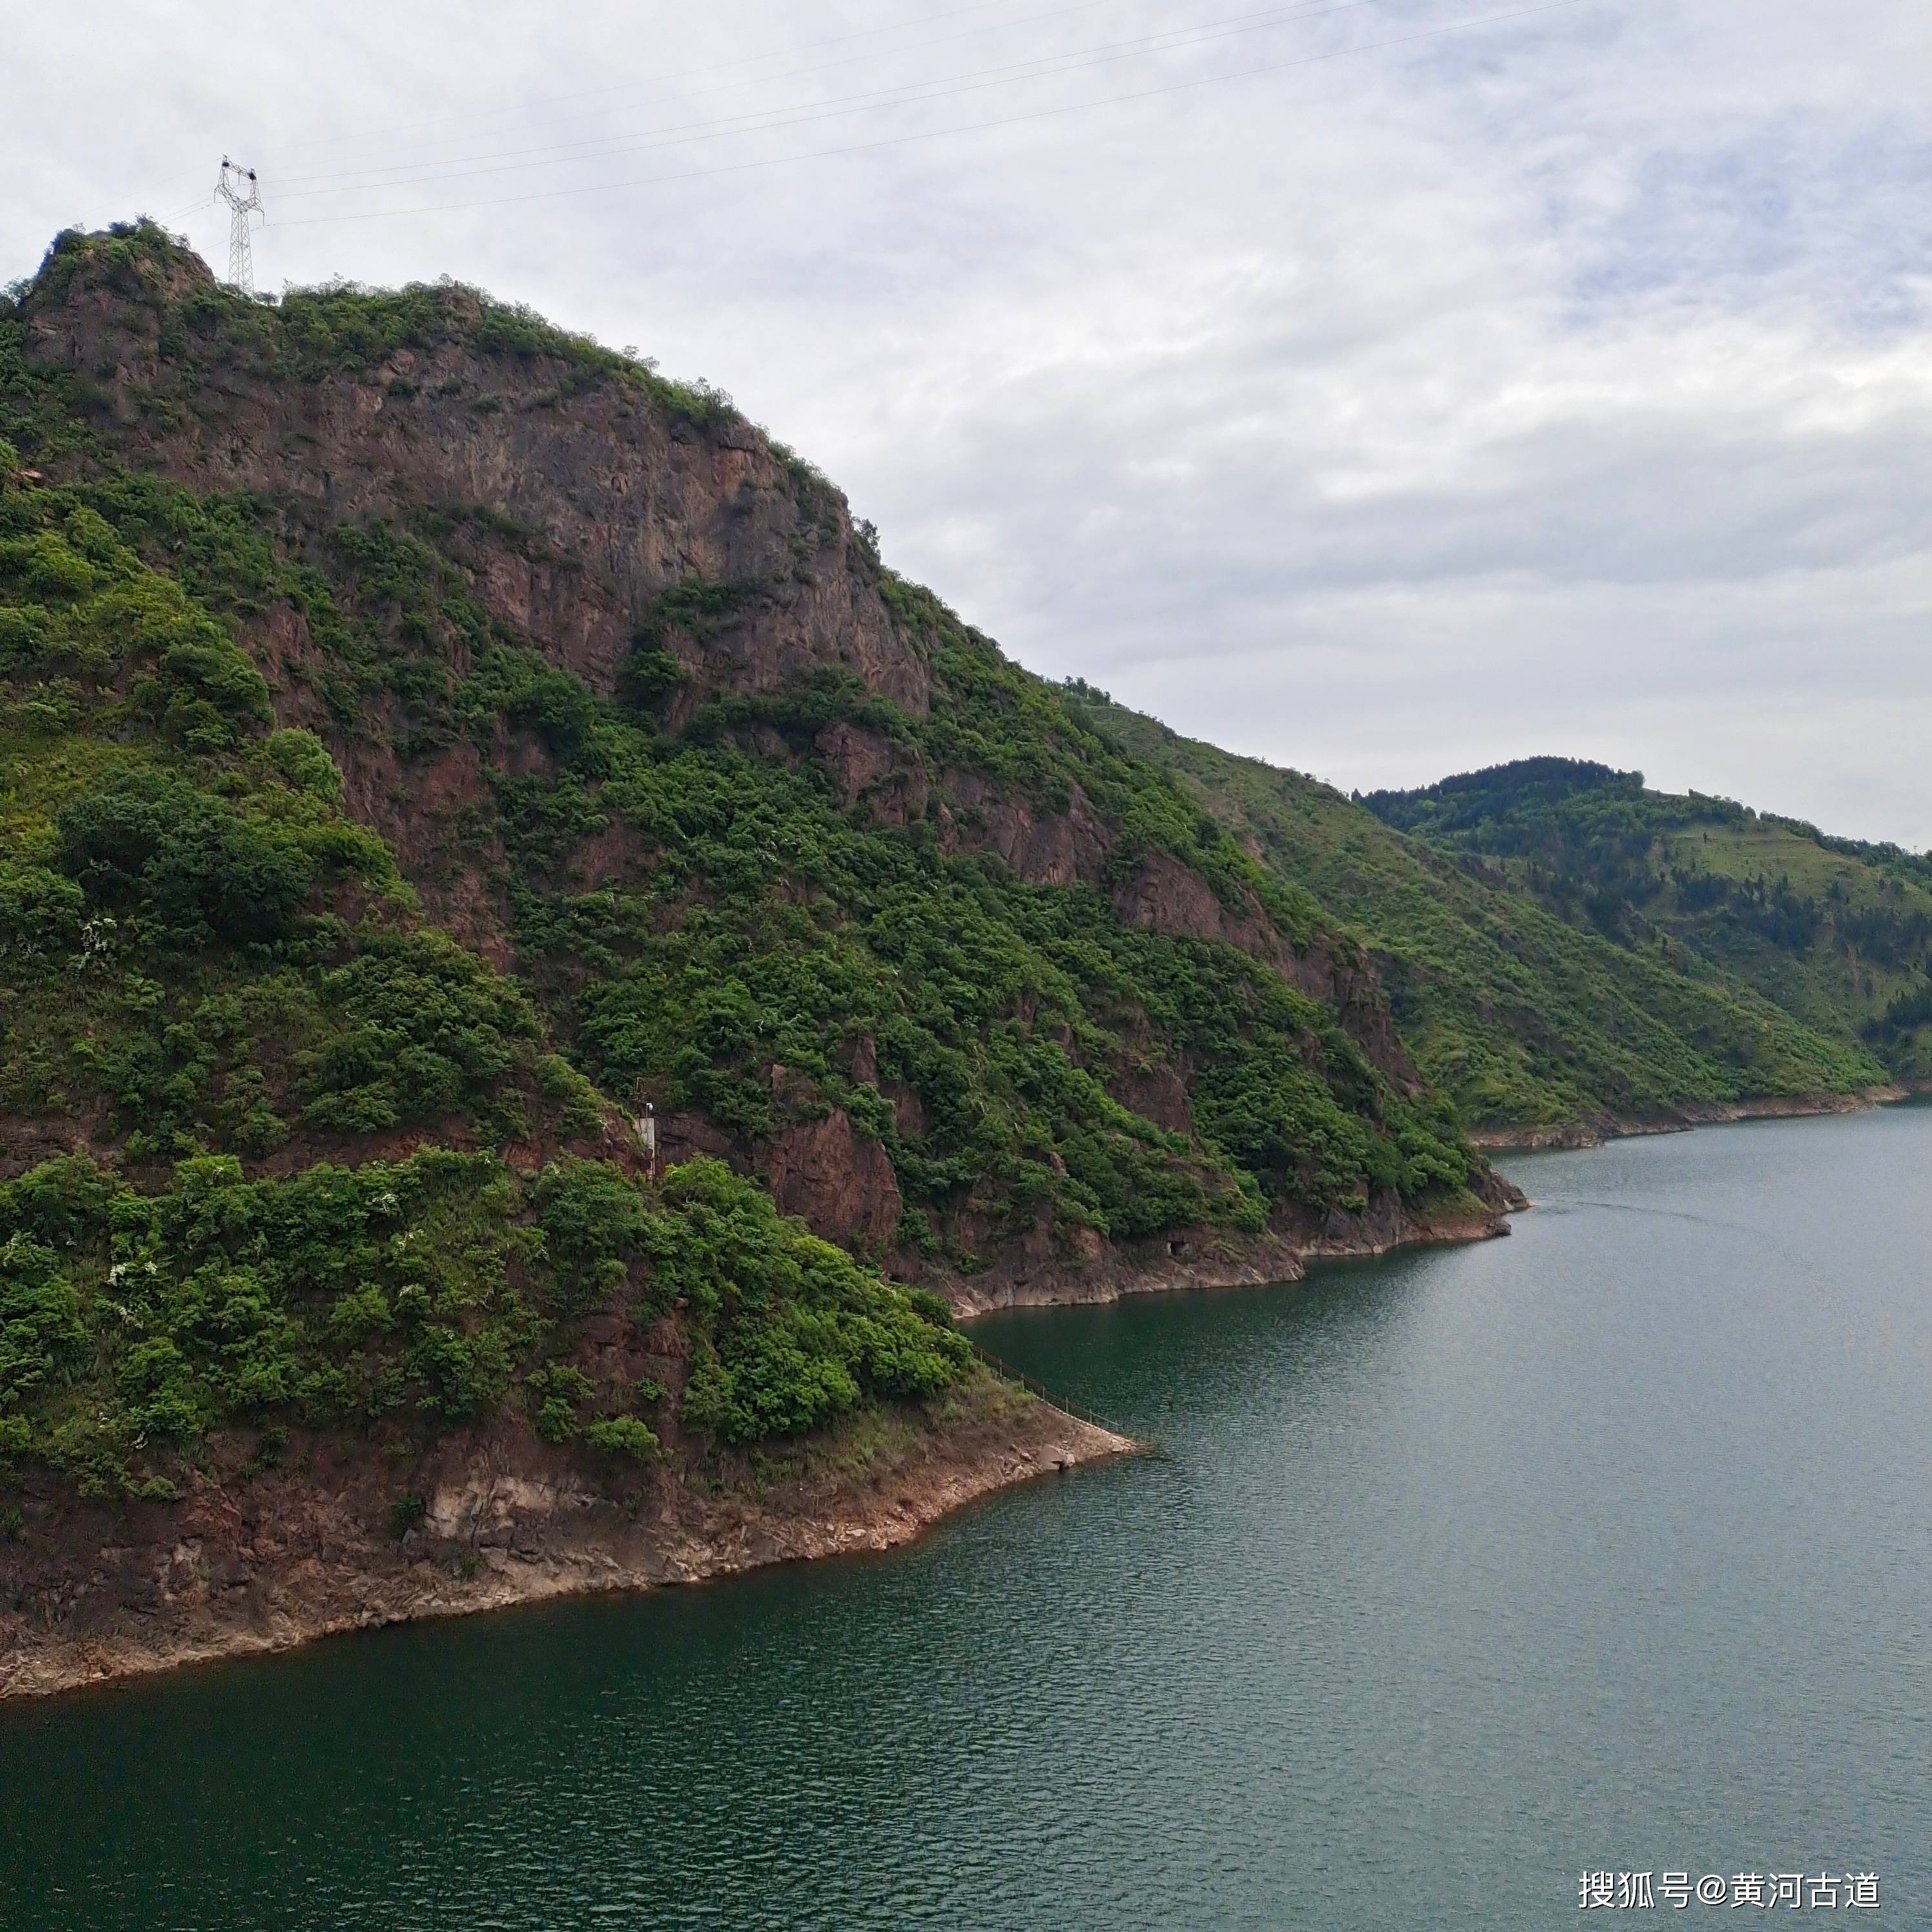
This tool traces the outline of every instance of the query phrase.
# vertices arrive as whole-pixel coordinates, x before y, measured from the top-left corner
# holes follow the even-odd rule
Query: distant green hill
[[[1742,1100],[1849,1091],[1882,1081],[1887,1070],[1842,1011],[1808,1024],[1793,1001],[1684,944],[1645,932],[1636,945],[1616,943],[1581,916],[1568,920],[1532,890],[1529,866],[1423,842],[1318,781],[1186,739],[1076,683],[1069,693],[1088,718],[1127,747],[1165,765],[1255,853],[1363,934],[1388,988],[1402,1038],[1426,1078],[1452,1094],[1465,1120],[1476,1130],[1653,1119]]]
[[[1932,1076],[1932,858],[1823,834],[1814,826],[1700,794],[1670,795],[1646,788],[1641,774],[1567,759],[1538,758],[1449,778],[1420,790],[1370,794],[1360,802],[1387,823],[1448,850],[1479,857],[1573,926],[1594,932],[1628,950],[1654,952],[1702,976],[1714,970],[1751,986],[1816,1030],[1873,1054],[1897,1078]]]

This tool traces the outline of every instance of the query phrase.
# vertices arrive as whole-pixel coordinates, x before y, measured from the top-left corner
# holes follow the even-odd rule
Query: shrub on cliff
[[[316,862],[296,842],[268,825],[245,821],[229,806],[176,775],[151,770],[116,769],[106,772],[97,789],[62,809],[57,820],[59,862],[98,907],[143,921],[158,944],[194,948],[220,938],[238,945],[286,936],[316,878]]]

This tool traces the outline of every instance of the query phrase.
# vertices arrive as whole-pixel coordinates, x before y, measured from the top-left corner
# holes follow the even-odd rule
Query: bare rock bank
[[[1378,1196],[1361,1213],[1336,1211],[1319,1222],[1282,1208],[1265,1231],[1255,1235],[1215,1228],[1118,1244],[1097,1241],[1070,1257],[1041,1246],[1016,1244],[986,1273],[947,1283],[949,1299],[962,1318],[1012,1307],[1105,1303],[1135,1294],[1262,1286],[1301,1280],[1311,1261],[1373,1257],[1404,1247],[1457,1244],[1504,1237],[1510,1232],[1508,1216],[1528,1208],[1529,1200],[1512,1182],[1485,1169],[1474,1196],[1451,1204],[1418,1205],[1392,1195]]]
[[[1846,1093],[1759,1097],[1730,1102],[1690,1102],[1662,1114],[1636,1118],[1606,1116],[1551,1125],[1474,1128],[1466,1136],[1472,1145],[1490,1151],[1588,1148],[1617,1138],[1685,1132],[1700,1126],[1728,1124],[1754,1119],[1805,1117],[1857,1112],[1904,1100],[1917,1088],[1914,1085],[1886,1085]]]
[[[338,1632],[591,1592],[693,1582],[768,1564],[885,1549],[908,1540],[946,1513],[998,1488],[1132,1450],[1130,1442],[987,1376],[931,1411],[878,1412],[755,1467],[742,1457],[687,1468],[611,1464],[544,1444],[524,1426],[447,1438],[412,1466],[317,1440],[286,1444],[274,1466],[213,1466],[179,1502],[79,1500],[53,1478],[33,1484],[0,1552],[0,1697],[43,1694],[220,1658],[282,1649]]]

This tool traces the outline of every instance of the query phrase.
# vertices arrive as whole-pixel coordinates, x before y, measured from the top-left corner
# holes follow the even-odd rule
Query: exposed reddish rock
[[[893,1081],[884,1083],[881,1090],[892,1106],[897,1130],[903,1137],[916,1138],[926,1132],[926,1118],[923,1106],[916,1093],[904,1082]]]
[[[782,1117],[786,1114],[803,1115],[817,1113],[818,1086],[812,1077],[774,1060],[766,1069],[766,1077],[778,1113]]]
[[[836,1109],[818,1119],[797,1123],[775,1137],[768,1147],[765,1160],[773,1195],[782,1211],[800,1216],[814,1232],[830,1240],[859,1244],[878,1252],[890,1245],[897,1229],[903,1204],[890,1157],[880,1144],[858,1132],[843,1109]]]
[[[1346,1029],[1363,1048],[1370,1061],[1406,1092],[1420,1092],[1422,1083],[1397,1036],[1385,995],[1369,960],[1358,952],[1338,957],[1326,943],[1317,941],[1298,950],[1282,935],[1258,899],[1248,892],[1238,909],[1231,910],[1202,875],[1167,854],[1147,854],[1114,891],[1114,909],[1124,923],[1168,934],[1231,944],[1271,968],[1311,998],[1333,1004]]]
[[[1123,1072],[1111,1083],[1113,1095],[1124,1106],[1170,1132],[1191,1136],[1192,1130],[1191,1107],[1186,1085],[1174,1069],[1161,1064]]]
[[[1229,908],[1200,874],[1168,854],[1154,850],[1144,855],[1114,892],[1114,908],[1124,923],[1165,933],[1232,944],[1276,970],[1313,998],[1328,998],[1332,970],[1325,950],[1297,950],[1272,922],[1265,909],[1252,892],[1244,892],[1235,908]]]
[[[814,746],[834,780],[842,806],[848,812],[863,803],[869,820],[875,824],[904,825],[924,815],[931,788],[917,747],[844,721],[829,726],[818,734]]]
[[[1226,939],[1228,922],[1227,914],[1211,886],[1195,871],[1164,853],[1154,852],[1144,856],[1114,892],[1115,911],[1126,924],[1168,934],[1207,940]]]
[[[945,774],[945,789],[952,806],[945,842],[950,850],[996,852],[1018,878],[1035,884],[1061,885],[1097,880],[1114,842],[1111,830],[1096,817],[1078,785],[1070,788],[1070,801],[1065,812],[1042,813],[994,781],[970,771],[950,770]]]
[[[849,1070],[850,1076],[855,1084],[877,1085],[879,1081],[875,1040],[871,1034],[860,1035],[851,1045]]]
[[[667,1166],[700,1156],[728,1160],[735,1150],[731,1139],[699,1114],[682,1112],[659,1120],[658,1141],[661,1158]]]
[[[602,830],[586,835],[572,849],[568,865],[571,884],[579,891],[590,891],[613,882],[622,882],[650,872],[654,861],[656,848],[620,817],[613,814]]]
[[[708,688],[768,690],[825,667],[842,668],[916,716],[928,707],[930,671],[854,561],[850,518],[842,496],[818,478],[798,484],[784,455],[728,410],[696,420],[626,380],[574,382],[575,365],[559,355],[493,357],[458,340],[397,353],[374,383],[338,370],[304,381],[266,381],[212,363],[199,369],[194,408],[160,419],[142,410],[144,394],[164,377],[158,310],[82,276],[28,322],[35,358],[87,371],[112,370],[102,386],[128,455],[140,466],[202,490],[257,491],[296,506],[320,526],[488,504],[492,520],[461,530],[457,544],[486,611],[608,693],[638,628],[664,592],[692,576],[766,588],[770,605],[708,640],[697,668]],[[477,319],[476,298],[453,287],[434,293],[458,328]],[[207,274],[199,262],[169,267],[178,295]],[[194,361],[192,338],[170,356]]]

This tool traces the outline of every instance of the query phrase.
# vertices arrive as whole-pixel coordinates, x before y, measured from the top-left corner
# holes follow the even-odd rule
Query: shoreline
[[[1693,1102],[1664,1115],[1646,1118],[1602,1117],[1592,1120],[1520,1127],[1495,1126],[1469,1130],[1466,1135],[1471,1145],[1486,1152],[1584,1149],[1604,1145],[1612,1140],[1689,1132],[1702,1126],[1731,1124],[1751,1120],[1818,1117],[1863,1112],[1905,1100],[1926,1089],[1915,1082],[1868,1088],[1844,1094],[1765,1096],[1732,1102]]]
[[[962,1506],[1018,1484],[1140,1450],[1135,1439],[1064,1411],[990,1370],[957,1413],[916,1424],[903,1414],[873,1417],[881,1442],[831,1438],[800,1447],[800,1470],[769,1485],[749,1480],[707,1495],[664,1468],[646,1472],[626,1495],[593,1486],[572,1460],[507,1424],[447,1439],[428,1452],[406,1478],[422,1498],[421,1526],[396,1543],[382,1532],[402,1472],[317,1443],[288,1471],[203,1479],[180,1504],[99,1503],[62,1510],[58,1483],[46,1481],[25,1537],[1,1549],[0,1661],[0,1702],[114,1685],[164,1671],[285,1650],[361,1629],[490,1611],[571,1595],[699,1583],[776,1564],[886,1550],[908,1543]],[[1296,1282],[1314,1262],[1499,1238],[1528,1200],[1504,1182],[1492,1205],[1419,1217],[1387,1202],[1348,1225],[1211,1243],[1195,1255],[1112,1254],[1070,1277],[1049,1269],[958,1310],[962,1319],[1002,1308],[1112,1300],[1130,1294]]]
[[[970,1279],[952,1286],[949,1298],[960,1322],[1018,1308],[1101,1304],[1142,1294],[1291,1284],[1304,1279],[1309,1263],[1347,1258],[1370,1258],[1405,1248],[1461,1245],[1509,1235],[1508,1216],[1530,1206],[1527,1196],[1504,1177],[1492,1174],[1487,1184],[1493,1198],[1438,1212],[1414,1213],[1393,1199],[1378,1202],[1362,1216],[1336,1216],[1324,1226],[1276,1230],[1246,1237],[1216,1232],[1186,1241],[1156,1242],[1137,1248],[1111,1250],[1072,1267],[1050,1263]]]
[[[300,1472],[202,1480],[181,1504],[88,1503],[68,1513],[64,1562],[40,1532],[61,1514],[51,1482],[26,1534],[1,1550],[0,1702],[110,1687],[166,1671],[284,1651],[362,1629],[488,1612],[568,1596],[700,1583],[783,1563],[884,1550],[908,1544],[956,1510],[1010,1486],[1141,1450],[1134,1439],[1060,1409],[991,1370],[951,1414],[874,1414],[854,1430],[797,1445],[796,1467],[774,1481],[653,1468],[625,1485],[598,1482],[530,1434],[502,1425],[435,1444],[411,1474],[423,1492],[422,1526],[395,1542],[382,1532],[398,1473],[340,1451],[316,1480],[300,1456]],[[1324,1226],[1161,1244],[1162,1252],[1111,1250],[1070,1270],[1050,1265],[963,1288],[952,1298],[960,1320],[1016,1308],[1100,1304],[1142,1294],[1294,1283],[1312,1264],[1498,1238],[1532,1202],[1499,1175],[1484,1202],[1437,1214],[1412,1213],[1392,1200]],[[1617,1139],[1752,1120],[1856,1113],[1907,1098],[1914,1088],[1699,1104],[1668,1118],[1474,1132],[1470,1144],[1487,1151],[1592,1148]]]
[[[915,1424],[903,1414],[872,1417],[880,1442],[832,1438],[799,1446],[800,1470],[774,1483],[691,1484],[663,1467],[637,1477],[627,1495],[588,1482],[580,1465],[507,1423],[435,1444],[407,1474],[422,1519],[398,1543],[384,1533],[404,1472],[320,1442],[293,1458],[295,1469],[202,1479],[181,1503],[92,1502],[62,1509],[59,1483],[46,1480],[24,1536],[1,1548],[0,1666],[0,1702],[110,1686],[170,1670],[285,1650],[361,1629],[490,1611],[566,1596],[702,1582],[776,1564],[887,1550],[910,1542],[955,1510],[1000,1490],[1144,1448],[1132,1438],[1060,1409],[990,1369],[956,1412]],[[1328,1227],[1208,1241],[1197,1253],[1112,1252],[1068,1275],[1053,1269],[954,1299],[961,1319],[1004,1308],[1114,1300],[1130,1294],[1295,1282],[1310,1263],[1499,1238],[1528,1198],[1498,1177],[1490,1202],[1418,1216],[1391,1200]]]
[[[499,1428],[440,1444],[424,1458],[423,1525],[396,1544],[374,1529],[368,1471],[344,1461],[335,1487],[280,1474],[252,1485],[251,1511],[220,1480],[206,1480],[182,1504],[95,1504],[75,1512],[73,1561],[41,1566],[40,1591],[20,1588],[24,1542],[0,1547],[0,1702],[110,1686],[167,1670],[285,1650],[361,1629],[492,1611],[572,1595],[693,1585],[782,1563],[884,1550],[909,1543],[959,1508],[1018,1484],[1139,1450],[1134,1439],[1062,1410],[990,1370],[958,1415],[872,1418],[886,1441],[854,1444],[836,1437],[800,1446],[800,1468],[772,1483],[692,1486],[667,1468],[651,1471],[624,1497],[598,1490],[532,1438]],[[1495,1176],[1490,1200],[1441,1214],[1413,1214],[1392,1200],[1324,1226],[1162,1244],[1164,1252],[1111,1250],[1070,1270],[1051,1265],[962,1288],[952,1298],[959,1320],[1020,1307],[1096,1304],[1144,1294],[1294,1283],[1312,1264],[1507,1237],[1509,1216],[1533,1205],[1514,1184]],[[1912,1088],[1697,1105],[1666,1119],[1615,1120],[1472,1132],[1470,1144],[1486,1151],[1593,1148],[1616,1139],[1756,1119],[1852,1114],[1908,1097]],[[104,1619],[86,1613],[88,1598],[104,1599]],[[261,1546],[243,1546],[251,1518]],[[36,1639],[28,1598],[43,1612]]]
[[[629,1496],[601,1491],[536,1440],[495,1434],[440,1444],[424,1472],[423,1524],[396,1542],[382,1528],[394,1479],[382,1469],[344,1465],[334,1487],[295,1476],[202,1483],[179,1504],[84,1505],[68,1532],[74,1553],[32,1562],[35,1530],[0,1552],[0,1586],[16,1608],[0,1616],[0,1702],[111,1685],[191,1665],[274,1652],[361,1629],[490,1611],[571,1595],[699,1583],[776,1564],[884,1550],[909,1543],[956,1510],[1001,1489],[1139,1450],[1142,1444],[1056,1408],[989,1372],[955,1412],[916,1423],[903,1414],[875,1414],[856,1430],[800,1449],[800,1469],[768,1485],[754,1478],[710,1496],[664,1469],[648,1472]]]

